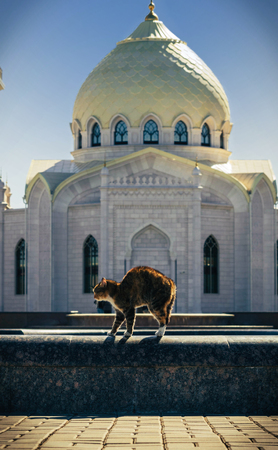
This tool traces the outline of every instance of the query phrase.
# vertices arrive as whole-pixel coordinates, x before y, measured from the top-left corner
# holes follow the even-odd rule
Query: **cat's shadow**
[[[140,343],[142,344],[146,344],[150,343],[154,344],[158,344],[162,338],[162,336],[158,336],[154,335],[153,336],[149,336],[143,339],[142,339]]]
[[[115,343],[115,336],[109,335],[109,337],[108,335],[104,341],[104,344],[109,345],[111,345]]]
[[[144,338],[140,341],[140,344],[158,344],[162,338],[162,336],[158,336],[154,335],[153,336],[149,336]],[[115,344],[115,336],[107,336],[104,342],[104,344],[108,345],[112,345]],[[124,345],[132,336],[124,336],[119,340],[118,345]]]
[[[143,338],[140,342],[140,344],[146,345],[149,344],[158,344],[162,338],[162,336],[158,336],[154,335],[155,336],[149,336],[145,338]],[[125,337],[127,336],[123,336],[118,343],[118,345],[122,345],[126,344],[126,342],[133,336]]]
[[[104,344],[108,345],[112,345],[115,344],[116,337],[114,336],[107,336],[105,340],[104,339]],[[122,345],[126,343],[131,336],[123,336],[118,343],[118,345]]]

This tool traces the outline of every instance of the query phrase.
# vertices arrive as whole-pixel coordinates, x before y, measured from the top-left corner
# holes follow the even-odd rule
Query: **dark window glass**
[[[205,242],[204,247],[204,293],[218,293],[218,245],[216,241],[213,236],[209,236]]]
[[[92,289],[98,282],[98,246],[97,242],[94,237],[90,235],[85,241],[83,246],[84,264],[84,293],[92,293]]]
[[[23,295],[25,294],[26,272],[26,261],[25,240],[21,239],[18,243],[16,247],[15,253],[16,271],[16,294],[19,295]]]
[[[220,137],[220,148],[224,149],[224,135],[222,130]]]
[[[124,145],[128,144],[128,134],[127,127],[124,121],[119,121],[116,126],[115,129],[114,138],[114,142],[115,146],[117,144]]]
[[[204,146],[210,146],[210,130],[207,124],[205,123],[202,128],[201,141],[201,145]]]
[[[82,135],[80,130],[79,129],[78,136],[78,149],[81,149],[82,147]]]
[[[176,125],[175,128],[174,139],[174,143],[177,145],[187,145],[188,143],[188,136],[187,127],[183,121],[179,121]]]
[[[144,129],[144,133],[143,137],[144,141],[144,144],[150,144],[148,143],[157,144],[159,143],[159,133],[157,124],[152,120],[149,120],[145,125]]]
[[[100,146],[101,144],[101,133],[99,125],[96,123],[95,123],[92,129],[91,140],[91,145],[92,147],[96,146]]]

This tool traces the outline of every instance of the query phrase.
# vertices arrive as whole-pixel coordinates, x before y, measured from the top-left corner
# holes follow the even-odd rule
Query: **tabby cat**
[[[156,333],[157,336],[163,336],[170,318],[171,312],[176,296],[176,287],[173,281],[155,269],[148,267],[141,266],[130,269],[120,283],[102,278],[101,282],[93,288],[94,298],[98,301],[109,301],[114,307],[116,311],[116,316],[111,331],[107,334],[114,337],[122,323],[126,320],[127,331],[125,333],[125,337],[130,337],[133,333],[135,318],[135,309],[140,306],[147,305],[149,310],[159,323],[159,328]]]

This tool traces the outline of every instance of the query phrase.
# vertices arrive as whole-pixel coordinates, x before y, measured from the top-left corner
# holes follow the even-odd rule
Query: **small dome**
[[[191,117],[194,127],[200,127],[204,119],[209,116],[213,116],[219,130],[223,122],[230,119],[229,104],[225,93],[219,81],[207,66],[187,45],[176,36],[160,20],[146,20],[127,38],[117,44],[116,48],[103,59],[89,75],[79,91],[74,105],[73,120],[77,119],[84,131],[88,119],[92,116],[97,118],[103,128],[108,128],[112,117],[118,114],[124,115],[129,121],[131,126],[138,127],[144,117],[148,114],[156,114],[161,120],[163,126],[170,127],[177,116],[184,113]]]

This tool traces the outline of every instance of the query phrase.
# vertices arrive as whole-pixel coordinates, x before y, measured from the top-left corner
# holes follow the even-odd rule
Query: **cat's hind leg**
[[[116,309],[116,315],[111,331],[107,332],[108,336],[115,336],[118,330],[124,321],[125,320],[125,316],[120,310]]]
[[[130,307],[129,309],[125,311],[126,322],[127,330],[124,335],[126,337],[130,337],[133,333],[134,326],[135,320],[135,309],[134,307]]]
[[[176,297],[175,292],[172,296],[170,301],[167,306],[167,314],[166,323],[168,324],[169,322],[172,310],[175,300]]]
[[[159,329],[155,332],[156,336],[160,337],[164,336],[166,330],[167,320],[167,316],[166,312],[165,307],[163,307],[159,309],[150,308],[149,307],[150,311],[159,323]]]

